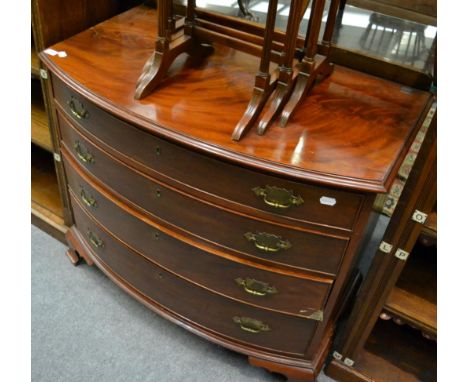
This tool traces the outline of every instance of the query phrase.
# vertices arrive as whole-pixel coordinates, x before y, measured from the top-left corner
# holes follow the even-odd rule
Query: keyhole
[[[158,189],[157,188],[155,193],[158,198],[161,197],[161,191]]]
[[[157,276],[158,279],[162,279],[163,278],[163,274],[162,273],[158,273]]]
[[[159,233],[157,232],[155,232],[153,236],[154,240],[159,240]]]
[[[155,150],[156,155],[159,156],[161,154],[161,150],[159,146],[157,146]]]

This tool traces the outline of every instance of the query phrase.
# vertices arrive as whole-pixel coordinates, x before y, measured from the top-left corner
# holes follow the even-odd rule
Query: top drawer
[[[284,219],[329,226],[349,230],[353,228],[359,208],[364,198],[360,193],[347,192],[334,189],[303,184],[264,174],[212,158],[156,137],[112,116],[67,87],[58,79],[53,77],[54,93],[58,104],[75,122],[82,132],[90,134],[96,139],[125,156],[123,160],[129,162],[135,161],[144,166],[140,169],[150,175],[153,171],[185,187],[189,187],[189,192],[200,192],[243,205],[250,209],[265,212],[279,220]]]

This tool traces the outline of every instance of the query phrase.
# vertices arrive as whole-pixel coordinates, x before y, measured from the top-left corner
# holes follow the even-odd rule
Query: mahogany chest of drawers
[[[164,317],[205,338],[249,356],[250,362],[287,375],[290,380],[314,380],[329,350],[333,327],[370,213],[375,193],[387,190],[431,99],[429,95],[419,91],[401,91],[399,85],[339,67],[334,74],[315,89],[286,130],[276,126],[263,137],[251,134],[239,143],[231,141],[229,132],[249,98],[249,79],[254,69],[250,56],[219,46],[209,64],[198,68],[184,67],[176,80],[142,101],[133,100],[134,85],[153,42],[156,18],[154,10],[138,7],[52,47],[67,54],[65,58],[41,53],[41,58],[49,69],[54,96],[55,114],[61,137],[60,157],[65,167],[74,222],[67,235],[72,259],[77,254],[98,267],[128,293]]]

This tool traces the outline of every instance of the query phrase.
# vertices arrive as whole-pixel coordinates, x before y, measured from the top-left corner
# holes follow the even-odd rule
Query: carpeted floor
[[[283,376],[271,374],[262,369],[249,366],[246,357],[208,342],[165,320],[130,297],[96,268],[85,265],[73,266],[65,255],[66,247],[32,225],[32,382],[47,382],[141,382],[145,381],[160,382],[244,382],[275,382],[286,381]],[[334,382],[322,374],[318,382]]]

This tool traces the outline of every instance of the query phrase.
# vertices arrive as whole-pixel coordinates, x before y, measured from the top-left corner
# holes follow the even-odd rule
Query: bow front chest
[[[240,142],[231,141],[231,132],[246,108],[256,67],[254,58],[223,46],[215,46],[215,52],[203,65],[190,65],[183,56],[176,61],[168,79],[153,94],[140,101],[133,99],[135,86],[142,67],[153,48],[156,18],[154,10],[139,6],[52,47],[62,55],[40,54],[48,69],[54,98],[54,118],[60,134],[60,159],[64,163],[74,223],[67,233],[72,258],[75,253],[96,266],[129,294],[164,317],[209,340],[249,356],[250,363],[284,374],[291,380],[313,380],[328,353],[334,325],[366,227],[375,195],[388,189],[430,102],[429,94],[415,90],[402,89],[400,85],[341,67],[315,88],[285,129],[274,125],[263,137],[251,132]]]

